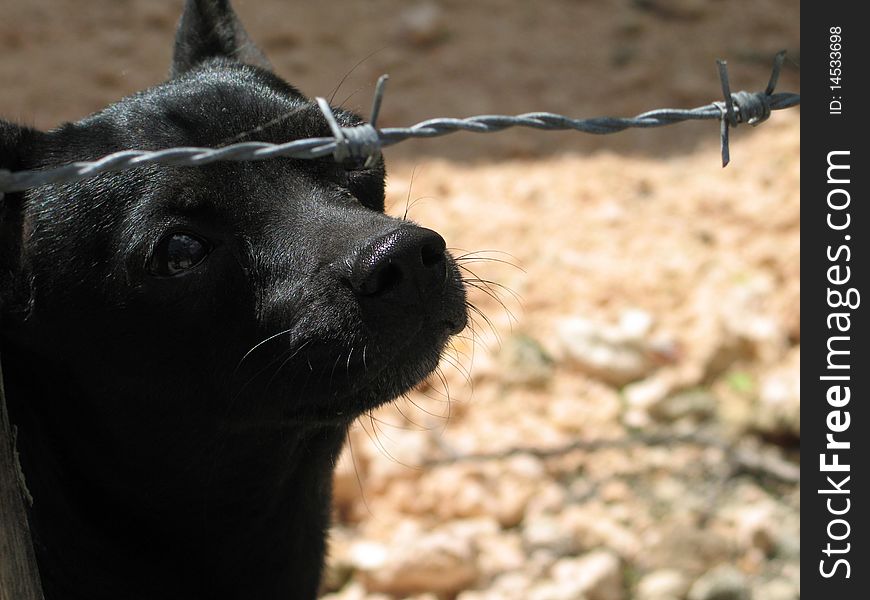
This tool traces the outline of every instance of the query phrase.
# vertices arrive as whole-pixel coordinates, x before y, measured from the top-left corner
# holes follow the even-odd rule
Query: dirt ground
[[[491,135],[460,134],[387,148],[389,209],[439,231],[462,259],[477,310],[474,327],[457,339],[439,374],[412,396],[359,422],[336,478],[336,521],[325,593],[333,600],[407,598],[586,600],[799,599],[800,278],[800,109],[776,112],[761,128],[740,127],[732,133],[732,164],[719,168],[717,123],[693,123],[604,137],[514,129]],[[323,95],[367,115],[376,76],[390,73],[380,126],[408,125],[432,117],[548,111],[574,116],[630,116],[653,108],[702,106],[720,97],[715,58],[729,60],[732,89],[763,90],[775,52],[790,51],[778,89],[799,92],[799,4],[782,0],[570,0],[299,2],[235,0],[240,17],[279,73],[309,95]],[[180,1],[130,0],[90,3],[55,0],[4,0],[0,30],[0,115],[45,128],[85,115],[126,94],[160,81],[167,72]]]

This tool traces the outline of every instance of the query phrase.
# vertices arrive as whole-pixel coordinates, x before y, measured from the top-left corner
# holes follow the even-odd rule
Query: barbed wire
[[[48,184],[71,183],[112,171],[118,171],[149,165],[180,166],[198,166],[220,161],[253,161],[281,157],[313,159],[331,155],[337,162],[358,161],[370,164],[383,148],[411,138],[432,138],[460,131],[491,133],[514,127],[522,127],[546,130],[571,130],[598,135],[613,134],[629,128],[655,128],[693,120],[720,120],[720,138],[723,168],[730,161],[729,129],[743,123],[758,125],[769,117],[772,111],[793,107],[800,103],[800,95],[792,93],[774,93],[785,58],[785,51],[781,51],[775,57],[770,79],[764,92],[730,92],[726,61],[717,61],[724,100],[691,109],[661,109],[649,111],[631,118],[607,117],[576,119],[548,112],[533,112],[515,116],[485,115],[462,118],[433,118],[408,127],[378,129],[376,125],[387,77],[382,75],[376,86],[371,117],[368,123],[350,127],[340,127],[326,99],[316,97],[316,102],[329,123],[333,136],[301,139],[279,144],[260,142],[243,142],[218,148],[178,147],[155,151],[127,150],[116,152],[94,161],[76,162],[50,169],[12,172],[0,169],[0,199],[4,192],[21,191]]]

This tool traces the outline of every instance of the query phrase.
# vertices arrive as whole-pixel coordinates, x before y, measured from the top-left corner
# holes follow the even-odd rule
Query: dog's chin
[[[368,377],[359,383],[344,390],[334,390],[334,396],[324,399],[323,405],[312,407],[316,416],[323,419],[334,419],[342,421],[351,421],[365,413],[388,403],[411,391],[429,376],[438,367],[443,347],[411,359],[407,359],[383,366],[379,372]]]
[[[367,343],[337,347],[333,343],[311,342],[293,359],[293,365],[284,365],[279,373],[274,373],[268,396],[281,395],[282,415],[281,420],[289,424],[336,424],[349,423],[361,415],[406,394],[423,381],[437,368],[450,337],[462,329],[446,321],[439,327],[426,327],[400,340]]]

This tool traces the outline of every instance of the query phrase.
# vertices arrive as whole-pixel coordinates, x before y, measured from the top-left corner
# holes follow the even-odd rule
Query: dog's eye
[[[210,250],[209,243],[189,233],[173,233],[162,238],[155,248],[150,263],[151,272],[159,276],[173,276],[192,268],[204,260]]]

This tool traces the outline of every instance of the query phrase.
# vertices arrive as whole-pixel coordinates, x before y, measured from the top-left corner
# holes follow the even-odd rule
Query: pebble
[[[583,594],[590,600],[623,600],[623,593],[622,572],[620,559],[610,551],[599,550],[587,554],[577,559],[565,559],[557,563],[552,570],[554,578],[557,582],[574,582],[581,585]]]
[[[476,590],[470,590],[462,592],[456,597],[456,600],[528,600],[530,596],[530,591],[534,584],[533,578],[526,574],[520,571],[503,574],[493,580],[487,590],[480,591]]]
[[[557,335],[567,358],[573,364],[591,376],[618,387],[645,377],[654,371],[657,366],[651,355],[647,336],[652,325],[652,316],[640,310],[631,310],[624,313],[617,324],[607,324],[579,317],[575,317],[562,320],[558,327]]]
[[[766,555],[772,555],[778,546],[777,520],[773,507],[767,504],[743,507],[736,516],[737,540],[745,548],[755,548],[761,551]]]
[[[623,594],[620,561],[615,555],[607,551],[600,550],[589,553],[579,557],[565,558],[556,562],[551,569],[550,578],[534,587],[529,595],[530,600],[574,600],[581,598],[588,600],[623,600]]]
[[[729,565],[722,565],[707,572],[692,584],[686,600],[750,600],[750,593],[746,578],[741,572]]]
[[[752,428],[772,436],[800,438],[800,353],[799,348],[790,353],[783,362],[766,373],[760,380],[756,409],[753,413]]]
[[[522,540],[524,549],[529,553],[539,550],[545,550],[557,556],[563,556],[575,553],[579,550],[578,543],[571,529],[565,526],[561,519],[551,516],[539,516],[527,520],[522,529]]]
[[[652,416],[661,421],[668,422],[673,422],[688,418],[696,420],[706,420],[715,413],[717,401],[713,394],[701,387],[671,395],[667,395],[650,404],[648,409]]]
[[[686,574],[674,569],[660,569],[644,575],[638,582],[634,598],[638,600],[682,600],[688,591],[691,583]]]
[[[761,584],[755,587],[753,597],[758,600],[800,600],[800,588],[798,584],[783,578],[779,578]]]
[[[645,548],[638,556],[639,566],[652,569],[667,568],[676,568],[696,578],[711,566],[725,561],[730,557],[730,543],[721,533],[709,528],[699,528],[682,519],[661,525],[647,536]]]
[[[446,29],[443,10],[436,3],[427,1],[414,4],[404,9],[399,15],[399,34],[410,44],[416,46],[429,46],[439,41],[446,33]]]
[[[514,334],[504,340],[499,351],[498,357],[501,368],[499,372],[503,382],[514,385],[540,386],[551,380],[553,373],[553,360],[538,341],[529,335],[521,334]]]
[[[401,529],[390,543],[358,542],[351,551],[351,559],[360,579],[368,591],[403,596],[423,593],[452,594],[471,586],[478,577],[477,559],[477,548],[474,539],[480,529],[471,528],[425,532],[412,525]]]

